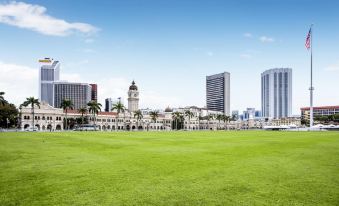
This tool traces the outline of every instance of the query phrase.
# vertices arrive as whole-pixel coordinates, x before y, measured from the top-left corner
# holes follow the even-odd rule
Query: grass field
[[[80,133],[75,132],[63,133],[0,133],[0,205],[339,205],[339,132],[267,132],[263,131],[221,132],[131,132],[111,133],[97,132]]]

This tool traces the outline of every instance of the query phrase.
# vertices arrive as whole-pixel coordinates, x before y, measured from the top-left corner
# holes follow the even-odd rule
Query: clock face
[[[134,97],[137,97],[137,94],[134,94]]]

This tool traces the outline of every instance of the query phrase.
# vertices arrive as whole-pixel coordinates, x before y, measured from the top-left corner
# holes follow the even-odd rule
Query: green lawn
[[[106,132],[32,133],[0,133],[0,205],[196,205],[339,205],[339,132],[271,132],[263,131],[223,132]]]

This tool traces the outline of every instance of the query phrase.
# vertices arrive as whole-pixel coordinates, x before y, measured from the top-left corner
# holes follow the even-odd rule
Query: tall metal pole
[[[311,28],[310,42],[311,50],[311,79],[310,83],[311,85],[309,89],[310,91],[310,127],[314,126],[313,125],[313,89],[314,91],[313,84],[313,59],[312,55],[313,45],[313,25],[312,23]]]

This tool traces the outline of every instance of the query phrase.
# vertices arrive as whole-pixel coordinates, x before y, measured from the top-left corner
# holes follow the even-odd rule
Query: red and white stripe
[[[305,45],[307,49],[310,49],[311,45],[311,29],[310,29],[306,38],[306,42]]]

